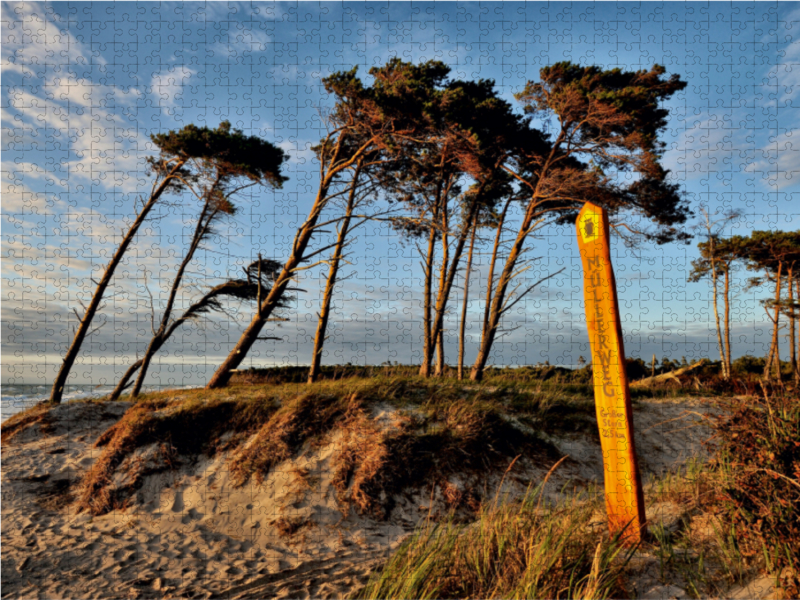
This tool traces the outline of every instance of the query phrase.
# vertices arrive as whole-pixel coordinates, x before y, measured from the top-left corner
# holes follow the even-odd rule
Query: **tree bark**
[[[321,368],[321,361],[323,349],[330,312],[330,307],[342,257],[342,253],[348,233],[355,203],[357,182],[360,171],[358,167],[353,176],[353,180],[347,203],[345,216],[338,233],[334,254],[329,266],[329,271],[318,321],[311,364],[307,381],[310,384],[318,380]]]
[[[465,328],[467,312],[470,276],[472,267],[474,246],[477,227],[477,223],[473,223],[472,228],[464,284],[464,295],[463,299],[459,335],[458,370],[458,379],[463,381],[464,373]]]
[[[132,226],[124,236],[118,248],[109,262],[86,310],[80,321],[72,342],[66,354],[52,387],[49,402],[56,404],[62,401],[64,387],[70,372],[79,353],[82,344],[90,330],[91,323],[101,303],[104,293],[111,281],[115,271],[136,234],[152,208],[172,181],[176,174],[185,163],[185,159],[176,162],[161,182],[152,193],[148,202],[144,205]]]

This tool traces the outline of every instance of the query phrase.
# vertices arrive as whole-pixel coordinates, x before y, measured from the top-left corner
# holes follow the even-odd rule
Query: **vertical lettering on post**
[[[605,498],[610,530],[614,534],[624,530],[623,537],[629,543],[638,543],[645,531],[644,501],[634,442],[630,394],[624,367],[625,360],[617,295],[610,254],[608,217],[604,209],[587,202],[577,217],[577,234],[584,273],[584,292],[587,322],[591,348],[596,407],[604,461]]]

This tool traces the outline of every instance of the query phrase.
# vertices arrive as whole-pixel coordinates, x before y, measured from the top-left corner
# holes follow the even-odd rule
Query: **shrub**
[[[722,515],[737,527],[743,552],[764,557],[768,571],[778,579],[788,597],[800,597],[800,550],[797,542],[800,538],[800,398],[784,393],[771,393],[766,387],[761,398],[728,399],[726,409],[715,424],[718,440],[717,462],[723,475],[724,485],[718,496]]]

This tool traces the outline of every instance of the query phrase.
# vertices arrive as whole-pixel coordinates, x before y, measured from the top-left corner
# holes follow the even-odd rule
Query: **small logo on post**
[[[600,236],[601,228],[599,221],[600,215],[596,213],[588,212],[589,213],[584,215],[581,225],[579,228],[582,240],[585,243],[593,241]]]

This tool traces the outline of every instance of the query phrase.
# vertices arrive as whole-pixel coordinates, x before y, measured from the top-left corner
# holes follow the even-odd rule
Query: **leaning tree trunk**
[[[317,381],[321,368],[321,361],[323,349],[330,312],[330,307],[339,269],[346,238],[348,234],[356,197],[356,185],[359,174],[358,168],[353,177],[353,181],[348,199],[345,216],[338,233],[334,254],[330,264],[329,271],[320,312],[318,316],[318,321],[311,364],[307,381],[309,384]]]
[[[169,324],[173,307],[185,272],[201,242],[208,233],[212,222],[220,210],[209,207],[210,194],[214,192],[216,186],[216,182],[211,189],[197,223],[190,246],[177,272],[171,288],[169,297],[158,329],[147,348],[140,367],[139,373],[130,395],[131,399],[136,399],[140,392],[151,361],[156,352],[162,347],[166,339],[165,335]]]
[[[796,315],[794,309],[794,295],[793,290],[794,286],[793,275],[793,265],[787,269],[787,286],[789,309],[789,326],[790,360],[792,371],[793,380],[797,383],[798,379],[798,367],[796,349],[796,333],[795,329],[796,323]]]
[[[471,205],[463,224],[459,232],[453,253],[453,257],[445,274],[444,266],[448,265],[447,254],[443,262],[443,267],[440,279],[439,292],[434,310],[433,329],[433,335],[439,342],[439,346],[441,350],[439,371],[444,372],[444,351],[443,332],[447,303],[454,284],[460,262],[466,245],[466,241],[469,236],[470,225],[475,219],[480,205],[475,201]]]
[[[121,395],[128,386],[129,381],[142,365],[144,359],[139,359],[130,366],[119,381],[117,385],[108,398],[109,401],[117,401]]]
[[[431,322],[432,308],[432,281],[433,259],[435,244],[435,225],[430,226],[427,255],[423,264],[424,270],[424,291],[423,326],[423,354],[420,368],[419,375],[423,377],[429,377],[431,373],[431,365],[435,340],[432,338],[432,326]]]
[[[715,320],[716,331],[724,380],[729,379],[730,375],[727,370],[725,358],[726,354],[726,350],[721,329],[721,322],[718,307],[718,277],[715,257],[714,255],[713,238],[710,237],[711,249],[710,247],[711,261],[712,293],[713,301],[713,309]]]
[[[503,304],[505,300],[505,295],[518,259],[522,252],[524,242],[527,236],[527,232],[521,230],[512,246],[491,301],[487,326],[483,333],[476,360],[472,368],[470,379],[474,381],[482,381],[483,373],[491,351],[503,311]]]
[[[732,376],[731,342],[730,315],[730,264],[728,264],[725,269],[724,294],[724,321],[726,345],[725,364],[728,375],[728,378]]]
[[[782,262],[778,261],[778,269],[776,277],[775,304],[773,320],[773,334],[769,353],[765,367],[764,376],[769,382],[772,378],[772,370],[773,362],[777,364],[776,372],[778,380],[780,380],[779,338],[780,295],[781,291],[782,275]]]
[[[463,381],[464,371],[465,330],[468,301],[469,283],[472,264],[475,238],[477,226],[477,223],[474,223],[472,229],[465,276],[464,285],[464,295],[463,300],[459,334],[458,371],[458,379]]]
[[[158,187],[152,192],[149,200],[142,208],[139,214],[131,227],[123,237],[122,241],[107,266],[101,279],[96,288],[91,300],[80,321],[72,342],[66,354],[52,387],[49,402],[56,404],[60,403],[63,395],[63,391],[68,377],[81,348],[83,342],[90,330],[91,323],[98,309],[104,294],[113,277],[115,271],[136,234],[152,208],[169,185],[177,172],[181,169],[185,161],[177,161]]]
[[[290,255],[267,296],[259,305],[253,318],[228,356],[209,380],[206,389],[214,389],[226,386],[235,370],[242,362],[253,345],[257,340],[262,328],[278,305],[286,290],[301,264],[306,258],[304,254],[310,242],[323,209],[327,205],[328,191],[336,175],[349,168],[365,154],[375,141],[375,136],[362,145],[351,157],[341,163],[337,163],[343,137],[340,138],[329,164],[329,169],[320,183],[319,189],[308,218],[301,226],[296,233]]]

